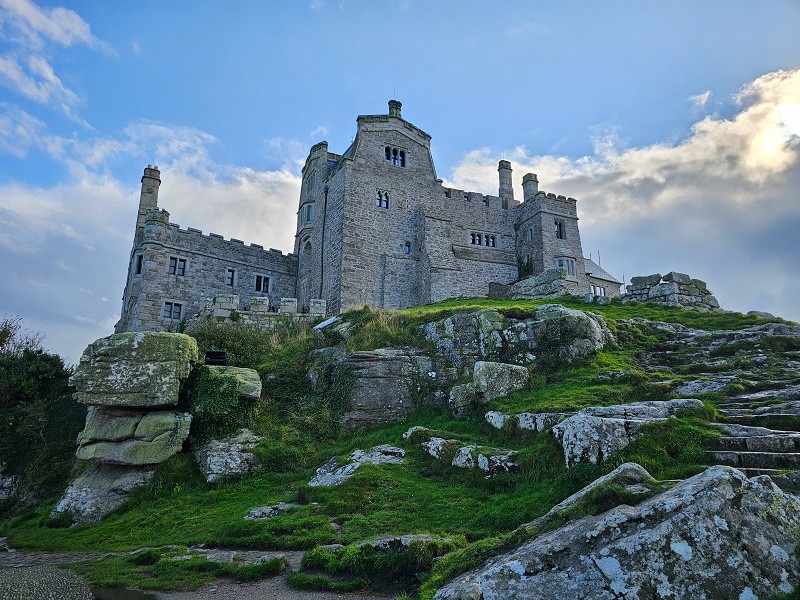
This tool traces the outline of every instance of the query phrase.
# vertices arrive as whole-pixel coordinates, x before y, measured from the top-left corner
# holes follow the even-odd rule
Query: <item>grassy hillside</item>
[[[161,464],[152,483],[137,492],[128,504],[95,526],[62,527],[48,517],[57,499],[20,511],[0,525],[0,531],[16,549],[48,551],[127,551],[145,547],[200,545],[257,549],[310,549],[321,544],[345,544],[388,534],[426,533],[450,537],[465,549],[439,563],[421,593],[428,596],[439,583],[520,538],[518,527],[547,512],[559,501],[626,460],[641,463],[657,480],[683,478],[703,469],[705,449],[712,447],[718,433],[712,423],[715,403],[723,394],[706,394],[707,414],[651,426],[646,434],[606,463],[565,468],[562,450],[548,433],[494,430],[483,421],[483,412],[494,409],[508,412],[561,410],[670,397],[663,375],[643,369],[636,356],[659,346],[666,334],[645,326],[618,327],[620,320],[636,317],[679,324],[708,331],[743,328],[774,320],[732,313],[710,313],[636,305],[587,306],[575,299],[556,300],[568,307],[601,313],[620,341],[581,364],[563,368],[534,370],[531,387],[495,401],[476,414],[457,419],[445,411],[423,406],[400,423],[354,431],[338,431],[336,398],[313,393],[306,376],[315,346],[345,343],[350,351],[400,345],[424,345],[417,332],[419,325],[459,311],[492,308],[510,317],[522,317],[546,301],[505,301],[466,298],[395,312],[360,310],[342,315],[352,326],[347,340],[336,334],[318,340],[307,328],[292,326],[270,333],[255,332],[244,325],[204,326],[193,332],[202,347],[226,346],[237,365],[258,368],[267,398],[259,408],[253,429],[265,436],[257,451],[265,466],[240,480],[206,485],[188,451]],[[350,481],[333,488],[311,488],[306,485],[316,468],[333,456],[345,457],[354,450],[386,443],[402,446],[402,433],[412,425],[422,425],[466,442],[519,450],[522,474],[485,479],[481,471],[463,471],[432,459],[416,444],[407,444],[408,458],[402,465],[363,466]],[[153,568],[143,576],[143,565],[121,559],[84,564],[80,569],[100,583],[158,588],[192,587],[224,572],[190,565],[162,576]],[[242,520],[251,508],[280,501],[301,501],[301,507],[263,522]],[[382,579],[365,567],[359,570],[329,564],[325,571],[341,578],[358,575],[362,584],[379,585]],[[692,378],[690,371],[673,373],[671,380]],[[601,510],[604,502],[599,499],[584,511]],[[309,583],[295,576],[297,586]]]

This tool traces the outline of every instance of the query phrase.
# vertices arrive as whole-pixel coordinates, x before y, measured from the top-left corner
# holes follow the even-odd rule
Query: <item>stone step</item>
[[[753,408],[718,408],[720,413],[726,416],[749,416],[755,414]]]
[[[726,422],[730,424],[736,424],[759,427],[768,427],[774,430],[787,431],[794,431],[797,427],[798,423],[798,419],[796,415],[756,415],[752,414],[750,415],[726,416]]]
[[[768,436],[775,435],[789,435],[800,432],[770,429],[765,427],[751,426],[732,423],[716,423],[722,430],[726,432],[727,436],[734,437]]]
[[[800,434],[779,434],[775,435],[763,435],[742,437],[726,436],[719,438],[719,445],[721,450],[732,451],[765,452],[793,452],[800,451]]]
[[[753,452],[747,451],[735,451],[715,450],[707,453],[714,462],[738,468],[784,469],[795,469],[800,468],[800,453]]]

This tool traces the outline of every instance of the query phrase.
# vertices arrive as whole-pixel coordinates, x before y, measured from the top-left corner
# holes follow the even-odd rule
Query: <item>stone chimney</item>
[[[507,209],[509,201],[513,201],[514,198],[512,182],[512,172],[511,163],[506,160],[501,160],[498,165],[499,181],[499,196],[502,201],[503,207]]]
[[[527,201],[529,199],[534,197],[538,191],[538,178],[536,174],[528,173],[523,177],[523,200]]]
[[[401,118],[401,111],[402,105],[400,101],[394,100],[390,100],[388,104],[389,108],[389,116],[393,116],[396,117]]]
[[[146,219],[147,211],[158,208],[158,194],[161,181],[160,176],[160,172],[157,166],[149,165],[144,169],[144,173],[141,179],[141,189],[137,221],[137,232],[143,229]]]

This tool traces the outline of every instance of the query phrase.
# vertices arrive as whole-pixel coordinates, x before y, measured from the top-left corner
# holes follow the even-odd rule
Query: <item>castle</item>
[[[562,267],[574,293],[614,297],[620,294],[620,283],[591,260],[583,258],[575,199],[540,191],[536,174],[524,175],[522,201],[515,200],[510,162],[499,161],[499,187],[497,197],[446,187],[437,176],[430,149],[430,135],[401,117],[401,102],[391,100],[388,114],[358,116],[355,140],[342,155],[329,152],[326,141],[313,145],[303,167],[294,252],[289,254],[198,230],[171,223],[168,212],[157,207],[161,172],[153,165],[144,170],[136,225],[120,319],[115,328],[116,332],[174,329],[178,323],[202,311],[217,297],[237,297],[241,310],[263,312],[278,310],[283,299],[295,299],[299,311],[333,314],[355,307],[405,308],[455,297],[487,296],[490,284],[509,284],[518,280],[521,272],[537,275],[552,267]]]

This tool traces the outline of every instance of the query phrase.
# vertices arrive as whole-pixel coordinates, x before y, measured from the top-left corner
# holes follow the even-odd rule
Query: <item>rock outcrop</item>
[[[76,457],[94,465],[72,483],[54,512],[68,512],[76,523],[93,523],[123,503],[134,488],[144,484],[151,478],[154,466],[180,451],[189,431],[191,420],[190,414],[175,411],[182,385],[198,357],[197,345],[193,338],[182,334],[146,332],[116,334],[96,341],[88,346],[72,379],[78,401],[89,405],[85,426],[80,436]]]
[[[411,348],[382,348],[370,351],[353,352],[336,363],[333,376],[340,380],[332,382],[332,387],[345,391],[348,408],[340,419],[340,425],[347,429],[396,421],[415,409],[415,399],[427,404],[442,405],[446,403],[446,395],[442,388],[446,386],[449,375],[446,369],[419,350]]]
[[[695,399],[676,399],[667,401],[653,401],[602,407],[592,407],[581,410],[552,427],[551,432],[563,447],[566,463],[569,468],[580,462],[588,461],[592,463],[601,462],[626,446],[640,435],[644,425],[665,420],[682,412],[703,410],[703,403]]]
[[[388,445],[374,446],[368,450],[356,450],[349,456],[349,462],[341,466],[335,457],[322,466],[318,468],[308,485],[312,487],[332,486],[341,484],[348,479],[364,464],[401,464],[405,457],[405,450]]]
[[[621,505],[600,515],[584,517],[555,530],[542,533],[512,551],[492,559],[437,591],[435,600],[499,600],[530,599],[552,600],[636,598],[751,599],[792,592],[800,581],[800,568],[795,558],[798,546],[797,532],[800,527],[800,499],[781,490],[766,475],[750,479],[731,467],[713,467],[636,506]]]
[[[509,292],[511,299],[531,299],[560,296],[570,294],[578,294],[579,288],[577,280],[568,278],[566,268],[552,268],[545,270],[538,275],[527,277],[513,284]]]
[[[403,440],[423,440],[420,444],[427,454],[438,460],[448,460],[453,467],[465,469],[479,469],[489,478],[501,473],[519,472],[519,466],[516,461],[517,452],[512,450],[467,444],[454,439],[446,439],[433,434],[431,430],[419,426],[408,429],[403,435]]]
[[[251,452],[262,438],[247,429],[241,429],[235,436],[222,440],[211,440],[202,448],[194,453],[201,472],[208,482],[216,482],[229,477],[239,476],[247,473],[259,464],[256,455]]]
[[[626,292],[622,299],[623,303],[634,301],[642,302],[662,306],[689,308],[695,308],[703,310],[719,310],[719,303],[713,294],[709,291],[705,282],[682,273],[671,272],[663,276],[659,274],[631,278],[631,282],[626,288]]]

